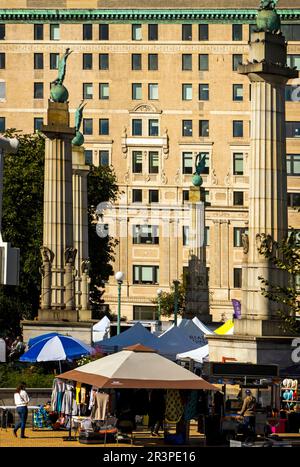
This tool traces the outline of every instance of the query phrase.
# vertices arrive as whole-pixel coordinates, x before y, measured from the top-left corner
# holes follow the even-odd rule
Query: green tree
[[[161,309],[161,316],[171,317],[174,313],[175,293],[175,288],[173,284],[172,284],[170,292],[162,292],[160,297]],[[178,315],[183,315],[185,310],[186,288],[186,284],[184,279],[183,281],[179,283],[178,288]],[[158,306],[158,297],[154,299],[151,301]]]
[[[38,314],[41,280],[39,269],[41,265],[40,248],[42,244],[43,212],[44,162],[45,140],[40,134],[27,135],[13,129],[6,132],[6,136],[19,138],[19,149],[16,155],[5,155],[4,164],[4,178],[2,232],[4,241],[10,241],[12,246],[20,248],[20,281],[19,286],[0,286],[0,333],[15,336],[20,333],[20,320],[25,319],[32,319]],[[92,290],[108,277],[111,271],[108,262],[113,260],[113,250],[115,243],[111,238],[100,238],[96,233],[95,223],[92,225],[91,221],[96,206],[103,201],[114,200],[117,196],[118,189],[114,172],[108,167],[92,167],[88,180],[90,258],[91,262]]]
[[[299,289],[297,286],[297,278],[300,274],[300,243],[297,237],[296,231],[292,229],[289,236],[284,239],[280,242],[275,242],[273,250],[266,248],[264,250],[264,254],[279,271],[286,271],[288,278],[288,283],[285,288],[276,284],[272,284],[267,280],[262,277],[258,277],[262,283],[262,294],[270,300],[279,304],[284,305],[283,309],[278,309],[278,315],[281,321],[281,327],[283,332],[296,334],[300,334],[300,312]]]

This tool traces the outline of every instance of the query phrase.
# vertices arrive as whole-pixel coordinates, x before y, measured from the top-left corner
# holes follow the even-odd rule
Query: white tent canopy
[[[209,348],[208,344],[193,350],[188,351],[183,353],[177,354],[177,359],[180,359],[189,358],[199,363],[203,363],[203,360],[208,357],[209,353]]]
[[[104,316],[100,321],[93,326],[93,342],[97,342],[102,340],[106,337],[108,337],[107,335],[110,328],[110,326],[111,322],[107,316]]]
[[[192,320],[195,325],[205,334],[210,335],[214,334],[214,332],[210,329],[196,317],[195,316]]]

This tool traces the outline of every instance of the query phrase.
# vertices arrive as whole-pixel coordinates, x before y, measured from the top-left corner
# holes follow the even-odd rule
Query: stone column
[[[248,251],[245,257],[246,261],[243,268],[243,284],[242,319],[238,321],[236,331],[244,334],[265,335],[281,333],[275,319],[279,305],[270,301],[261,294],[261,285],[260,276],[271,283],[286,286],[286,275],[273,267],[263,254],[265,248],[272,250],[274,241],[280,241],[287,233],[288,224],[287,219],[287,186],[286,163],[285,106],[285,87],[287,80],[297,76],[298,72],[286,67],[286,59],[287,55],[285,38],[279,34],[262,31],[251,34],[251,40],[249,58],[250,64],[239,66],[239,73],[247,75],[251,83],[251,148],[249,160],[249,237],[245,242]]]

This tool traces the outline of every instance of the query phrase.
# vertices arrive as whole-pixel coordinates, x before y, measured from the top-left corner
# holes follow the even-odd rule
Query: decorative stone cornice
[[[58,22],[63,23],[68,22],[77,23],[98,21],[111,22],[134,22],[138,21],[145,22],[157,22],[164,23],[177,22],[181,23],[186,22],[191,23],[196,22],[229,23],[233,22],[250,23],[256,19],[257,14],[257,10],[251,9],[179,9],[149,9],[145,10],[141,9],[121,9],[115,10],[91,9],[0,9],[0,22],[24,22],[45,23]],[[300,19],[300,9],[276,9],[282,21],[294,21]]]

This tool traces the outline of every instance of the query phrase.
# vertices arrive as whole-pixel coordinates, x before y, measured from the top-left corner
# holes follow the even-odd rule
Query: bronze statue
[[[275,9],[276,5],[278,1],[279,0],[261,0],[260,9],[268,10],[272,10]]]
[[[62,85],[63,82],[65,77],[66,67],[66,63],[68,56],[73,52],[69,49],[71,48],[67,48],[64,54],[60,60],[59,59],[58,70],[58,77],[53,82],[54,84],[58,84]]]
[[[76,131],[79,131],[81,125],[83,113],[83,108],[85,107],[86,103],[84,103],[84,100],[82,100],[75,112],[75,125]]]
[[[201,159],[200,160],[201,154],[200,152],[199,154],[197,154],[195,162],[195,174],[201,175],[202,172],[203,174],[206,164],[206,155],[205,153]]]

